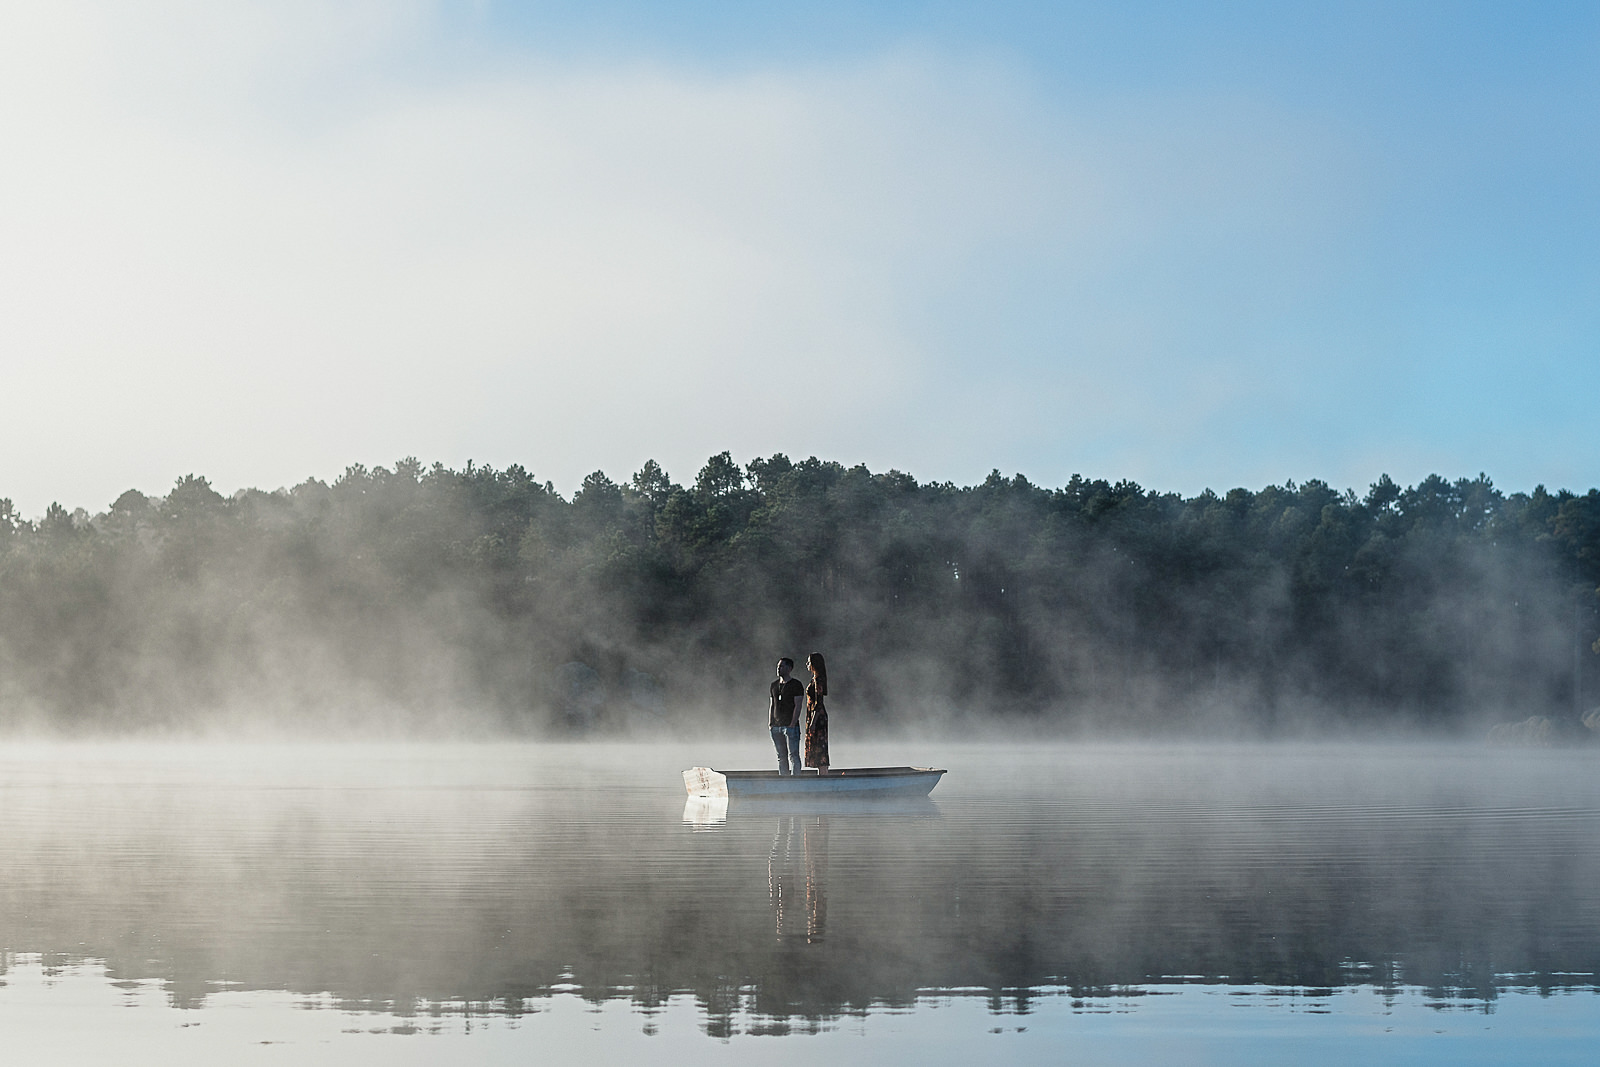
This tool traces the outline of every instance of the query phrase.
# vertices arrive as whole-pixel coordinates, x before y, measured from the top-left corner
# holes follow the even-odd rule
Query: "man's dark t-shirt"
[[[804,688],[798,680],[792,677],[784,681],[774,678],[770,687],[770,704],[769,727],[793,727],[797,725],[796,716],[796,700],[804,694]]]

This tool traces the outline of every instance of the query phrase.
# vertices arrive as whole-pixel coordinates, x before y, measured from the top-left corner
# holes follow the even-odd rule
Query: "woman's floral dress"
[[[823,698],[817,690],[816,683],[807,684],[805,692],[806,722],[803,736],[802,755],[805,766],[826,769],[829,765],[828,734],[828,717]]]

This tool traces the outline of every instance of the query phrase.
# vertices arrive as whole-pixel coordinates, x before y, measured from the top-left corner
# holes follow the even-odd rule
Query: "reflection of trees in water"
[[[773,913],[777,940],[784,941],[802,928],[805,944],[820,944],[826,937],[827,909],[827,814],[814,814],[805,816],[792,815],[779,818],[768,859],[768,894]],[[803,928],[799,916],[801,906],[803,910]]]
[[[1025,1011],[1039,987],[1061,985],[1080,996],[1100,996],[1178,974],[1247,985],[1315,987],[1420,985],[1444,997],[1488,1002],[1509,982],[1547,989],[1591,989],[1600,936],[1592,922],[1600,875],[1588,853],[1524,863],[1462,852],[1484,842],[1429,830],[1390,841],[1403,860],[1373,854],[1358,837],[1315,846],[1269,835],[1246,857],[1223,828],[1193,824],[1159,832],[1128,825],[1108,837],[1043,826],[1020,832],[1005,851],[978,834],[900,823],[881,835],[852,825],[843,839],[826,816],[790,816],[693,838],[716,845],[667,878],[643,863],[653,843],[638,838],[572,866],[553,863],[544,849],[486,840],[424,853],[349,840],[324,820],[303,821],[227,856],[208,853],[203,840],[103,841],[71,862],[11,863],[0,893],[0,948],[106,958],[114,978],[162,977],[176,1003],[200,1005],[222,980],[241,988],[333,993],[348,1008],[471,1003],[480,1011],[513,1014],[563,988],[596,1002],[626,996],[646,1012],[687,991],[722,1028],[751,1013],[799,1026],[882,1005],[907,1005],[924,989],[987,990],[997,1010]]]
[[[923,990],[982,991],[998,1010],[1023,1011],[1046,986],[1092,997],[1183,975],[1233,984],[1311,988],[1420,986],[1446,998],[1489,1002],[1508,985],[1591,991],[1600,950],[1600,867],[1586,811],[1513,818],[1498,812],[1253,818],[1239,811],[1047,809],[1050,817],[946,815],[734,814],[713,833],[664,833],[659,822],[556,792],[445,794],[235,791],[92,796],[78,804],[12,787],[0,816],[0,951],[105,959],[114,979],[162,978],[175,1002],[199,1006],[224,981],[237,988],[332,994],[342,1007],[518,1013],[565,989],[596,1002],[627,997],[647,1016],[683,994],[695,997],[709,1029],[815,1027],[842,1015],[913,1002]]]
[[[570,864],[510,834],[449,844],[443,824],[426,851],[345,837],[334,820],[303,820],[222,854],[207,851],[206,836],[98,842],[66,857],[43,841],[22,863],[11,840],[0,898],[0,949],[107,959],[113,978],[162,978],[175,1002],[197,1006],[225,980],[239,988],[333,994],[347,1008],[472,1004],[477,1011],[515,1014],[565,988],[595,1002],[624,997],[646,1012],[690,992],[714,1030],[754,1015],[799,1026],[881,1006],[909,1004],[926,989],[986,990],[997,1010],[1025,1011],[1040,987],[1066,986],[1077,996],[1101,996],[1175,975],[1284,987],[1423,986],[1443,997],[1488,1002],[1508,983],[1551,989],[1593,989],[1600,934],[1593,924],[1600,874],[1589,852],[1534,861],[1434,827],[1395,837],[1381,856],[1357,836],[1312,844],[1267,834],[1247,856],[1223,827],[1194,824],[1158,830],[1127,825],[1108,835],[1034,826],[1001,843],[966,830],[900,823],[872,832],[822,816],[794,816],[694,837],[693,865],[662,871],[654,841],[620,834],[614,848]]]

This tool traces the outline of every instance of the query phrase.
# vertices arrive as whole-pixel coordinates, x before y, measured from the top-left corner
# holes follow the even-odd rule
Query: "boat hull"
[[[775,771],[720,771],[698,766],[684,772],[686,790],[689,796],[818,797],[927,796],[946,772],[942,769],[906,767],[836,769],[824,776],[808,770],[796,775],[781,775]]]

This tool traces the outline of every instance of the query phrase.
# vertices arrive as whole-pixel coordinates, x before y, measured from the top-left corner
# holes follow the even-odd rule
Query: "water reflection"
[[[1594,992],[1600,943],[1600,788],[1588,765],[1555,754],[1512,766],[1486,753],[1405,752],[1383,756],[1253,749],[1205,757],[1174,750],[962,751],[938,801],[684,801],[676,775],[693,757],[530,748],[314,753],[0,759],[0,971],[19,953],[54,967],[101,959],[112,982],[159,982],[173,1004],[201,1007],[223,990],[284,990],[354,1011],[519,1016],[563,995],[630,1004],[644,1029],[669,1001],[692,997],[708,1033],[785,1032],[943,997],[982,998],[994,1012],[1028,1014],[1047,996],[1084,1009],[1170,984],[1223,983],[1238,990],[1301,990],[1310,1000],[1359,987],[1389,998],[1419,988],[1437,1002],[1491,1009],[1507,990]]]
[[[828,815],[798,816],[779,817],[768,859],[768,894],[774,917],[776,939],[782,941],[793,936],[802,936],[805,944],[818,945],[825,939],[827,914],[827,853]],[[797,929],[797,904],[803,905],[804,927]]]
[[[827,815],[865,818],[880,821],[910,817],[937,818],[942,814],[938,804],[927,796],[843,797],[712,797],[690,796],[685,803],[682,821],[695,831],[719,830],[724,828],[731,817],[737,820],[763,819],[775,815]]]
[[[729,797],[702,797],[692,796],[687,799],[682,819],[694,831],[707,831],[720,829],[727,822]]]

